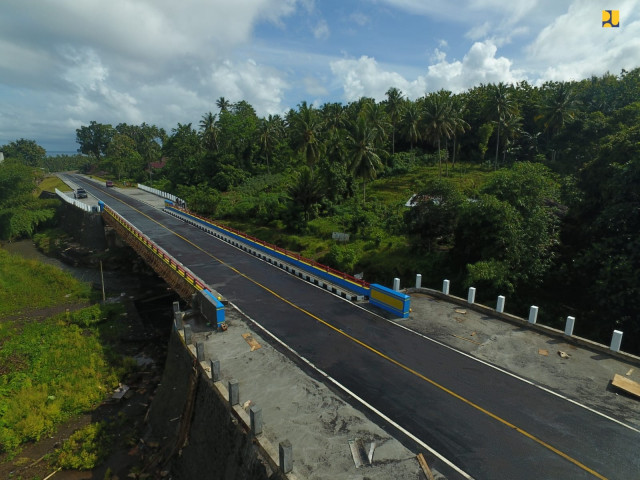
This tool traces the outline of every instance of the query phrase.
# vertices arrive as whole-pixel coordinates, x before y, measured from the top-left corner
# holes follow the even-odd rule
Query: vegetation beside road
[[[77,281],[67,273],[48,265],[14,256],[0,249],[0,372],[0,453],[15,456],[25,444],[52,435],[61,424],[77,415],[91,410],[104,401],[127,373],[135,367],[135,362],[117,353],[114,347],[121,332],[122,323],[118,321],[123,310],[122,304],[86,305],[92,296],[89,285]],[[63,446],[60,452],[50,457],[51,462],[65,468],[91,468],[110,451],[110,444],[101,443],[97,453],[94,440],[92,436],[80,445],[76,438],[73,446]]]
[[[423,285],[439,288],[444,277],[451,280],[451,293],[465,296],[466,287],[477,287],[476,300],[493,304],[498,294],[507,296],[508,311],[523,316],[531,304],[540,306],[540,322],[561,327],[568,314],[577,318],[576,334],[607,343],[614,328],[625,332],[623,350],[640,353],[640,289],[638,278],[640,259],[640,140],[640,68],[578,81],[480,85],[458,94],[443,90],[412,100],[392,86],[381,99],[362,98],[343,104],[312,105],[304,101],[282,115],[259,117],[249,102],[222,98],[195,124],[179,124],[169,132],[154,125],[101,124],[94,121],[75,130],[81,158],[64,159],[81,165],[84,172],[124,182],[145,182],[183,198],[194,212],[220,220],[254,235],[369,280],[389,284],[398,275],[406,286],[417,272],[423,274]],[[3,147],[8,162],[45,167],[35,142],[22,139]],[[32,235],[39,218],[3,230],[0,212],[0,235]],[[341,243],[331,239],[332,232],[349,233],[349,242]],[[412,208],[404,205],[415,193],[417,200]]]

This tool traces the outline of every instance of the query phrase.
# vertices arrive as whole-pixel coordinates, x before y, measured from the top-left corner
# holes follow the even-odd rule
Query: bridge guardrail
[[[258,250],[288,263],[334,284],[364,297],[369,297],[370,283],[307,258],[299,254],[266,242],[235,229],[228,227],[176,206],[172,202],[165,200],[165,209],[177,214],[191,219],[206,227],[217,231],[245,244],[249,244]]]
[[[224,306],[215,296],[207,286],[206,283],[197,276],[189,269],[152,241],[138,229],[107,205],[102,203],[101,208],[128,231],[138,240],[175,271],[198,291],[203,291],[210,298],[216,309],[216,318],[217,326],[220,327],[225,320]]]
[[[137,187],[142,190],[153,194],[169,200],[173,202],[181,204],[186,206],[186,202],[182,199],[172,194],[147,186],[143,184],[137,184]]]
[[[58,189],[56,187],[55,192],[63,201],[68,203],[89,213],[94,212],[94,210],[91,205],[79,201],[75,199],[70,197]]]

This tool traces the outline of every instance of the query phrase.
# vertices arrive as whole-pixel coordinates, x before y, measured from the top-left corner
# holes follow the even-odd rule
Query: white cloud
[[[178,122],[196,122],[202,113],[215,108],[215,99],[222,95],[251,102],[259,114],[282,112],[283,91],[288,87],[282,74],[271,68],[237,56],[238,49],[250,44],[255,26],[258,22],[270,22],[284,28],[282,20],[295,12],[300,5],[309,12],[314,8],[313,0],[188,0],[178,2],[171,0],[39,0],[36,4],[19,0],[3,0],[0,23],[0,130],[3,141],[37,133],[32,138],[59,136],[62,130],[94,120],[106,123],[153,123],[169,129]],[[31,127],[37,124],[41,127],[39,131]]]
[[[527,48],[527,65],[529,69],[538,71],[540,79],[538,83],[548,80],[576,80],[594,75],[599,75],[609,71],[616,74],[623,68],[630,70],[640,65],[640,16],[638,9],[640,2],[636,0],[627,0],[615,5],[621,12],[620,28],[601,28],[601,10],[609,5],[595,5],[592,1],[578,0],[571,4],[567,12],[559,16],[538,34],[536,38]]]
[[[361,12],[353,12],[349,17],[350,20],[360,26],[364,26],[370,23],[371,20],[370,17]]]
[[[315,38],[318,39],[326,39],[329,37],[330,33],[329,27],[327,23],[324,19],[321,19],[316,25],[313,29],[313,33]]]
[[[357,60],[349,59],[342,59],[330,63],[333,74],[338,77],[342,85],[345,97],[349,102],[364,96],[374,98],[379,101],[383,99],[387,90],[391,87],[398,88],[410,97],[418,97],[424,94],[426,85],[423,77],[412,81],[408,81],[398,73],[381,69],[374,58],[363,56]]]
[[[321,96],[325,96],[329,93],[327,89],[320,80],[314,77],[308,76],[303,78],[303,82],[306,93],[312,96],[316,97]]]
[[[384,3],[413,14],[463,23],[477,23],[479,13],[487,16],[505,18],[513,22],[518,20],[540,4],[540,0],[512,0],[508,1],[500,0],[450,0],[446,2],[439,0],[370,0],[377,3]]]
[[[246,100],[261,114],[272,114],[281,113],[282,109],[281,104],[287,83],[276,71],[270,68],[258,65],[255,61],[250,59],[245,62],[233,62],[228,60],[215,67],[211,76],[211,87],[220,93],[216,96],[224,96],[232,101]]]
[[[465,90],[481,83],[495,83],[499,82],[514,83],[525,78],[524,71],[512,69],[512,61],[504,57],[496,57],[497,47],[489,41],[474,43],[462,60],[447,62],[445,53],[436,49],[436,63],[427,67],[427,73],[410,81],[397,72],[386,70],[379,65],[374,58],[363,56],[358,59],[342,59],[331,63],[332,72],[341,82],[346,100],[351,101],[363,96],[371,97],[382,100],[389,87],[397,87],[410,98],[417,98],[428,92],[443,89],[458,92]]]

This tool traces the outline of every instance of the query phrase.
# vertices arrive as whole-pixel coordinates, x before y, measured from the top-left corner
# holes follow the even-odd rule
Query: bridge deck
[[[619,424],[409,331],[353,304],[325,292],[153,208],[117,193],[86,183],[87,189],[103,198],[105,202],[253,319],[361,399],[477,479],[603,478],[616,479],[638,478],[640,458],[637,454],[640,437],[638,431]]]

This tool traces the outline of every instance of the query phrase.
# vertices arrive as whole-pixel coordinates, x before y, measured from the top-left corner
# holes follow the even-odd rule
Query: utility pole
[[[103,271],[102,261],[100,259],[100,272],[101,276],[102,292],[103,301],[104,303],[106,299],[105,294],[104,280]]]

